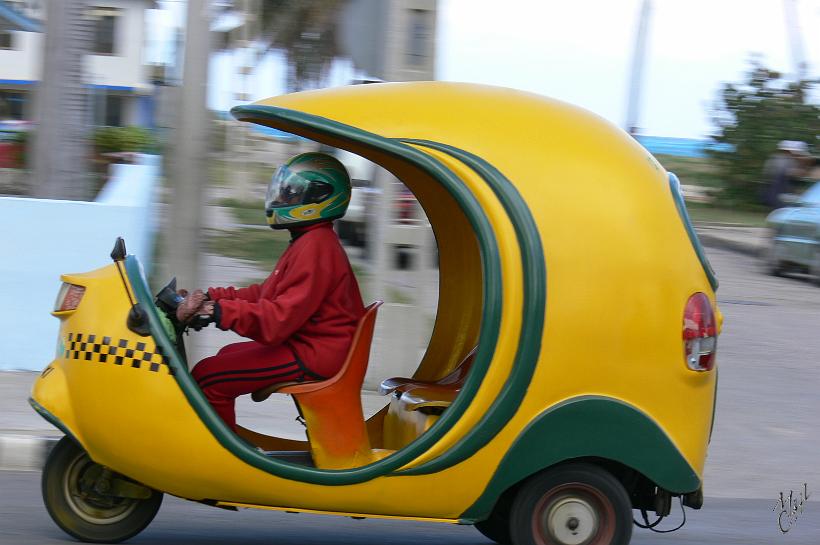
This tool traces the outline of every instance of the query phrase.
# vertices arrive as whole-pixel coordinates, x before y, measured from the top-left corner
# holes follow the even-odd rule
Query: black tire
[[[117,498],[99,496],[80,482],[83,474],[90,469],[99,467],[75,441],[64,436],[52,450],[44,466],[41,483],[43,500],[49,514],[56,524],[68,534],[82,541],[94,543],[116,543],[127,539],[139,533],[152,521],[159,509],[163,496],[161,492],[153,491],[149,499]]]
[[[622,484],[608,472],[595,465],[579,463],[556,467],[533,477],[520,489],[512,506],[510,531],[513,545],[627,545],[631,539],[632,529],[632,511],[630,499]]]
[[[777,251],[775,245],[775,237],[772,236],[761,252],[762,267],[764,272],[767,274],[778,277],[782,277],[786,271],[784,263],[776,258]]]
[[[812,281],[816,286],[820,286],[820,249],[815,251],[815,255],[813,259],[812,264],[809,269],[809,272],[812,276]]]

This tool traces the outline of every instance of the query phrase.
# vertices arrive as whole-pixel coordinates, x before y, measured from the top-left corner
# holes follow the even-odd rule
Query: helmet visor
[[[277,171],[272,178],[267,192],[265,206],[267,210],[304,204],[321,202],[332,194],[333,189],[330,184],[310,180],[299,173],[292,170],[286,165],[282,165]]]
[[[266,209],[277,208],[302,204],[306,193],[310,184],[309,180],[303,177],[298,173],[292,171],[287,165],[282,165],[276,172],[272,178],[267,192],[265,204]]]

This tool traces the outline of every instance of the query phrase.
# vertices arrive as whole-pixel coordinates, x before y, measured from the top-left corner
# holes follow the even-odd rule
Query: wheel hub
[[[65,474],[63,482],[63,491],[68,505],[76,515],[87,522],[94,524],[113,524],[126,518],[137,506],[137,502],[130,499],[102,495],[100,490],[96,490],[85,482],[84,476],[98,466],[83,453],[73,460]]]
[[[583,545],[591,542],[598,532],[599,520],[594,507],[582,498],[574,497],[567,497],[558,500],[552,504],[545,514],[543,522],[549,536],[560,545]]]

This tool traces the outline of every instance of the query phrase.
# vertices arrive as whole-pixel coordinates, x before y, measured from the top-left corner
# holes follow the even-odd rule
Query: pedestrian
[[[763,175],[765,184],[762,202],[772,209],[780,208],[789,205],[784,199],[784,195],[794,193],[796,181],[803,175],[806,167],[805,159],[809,157],[808,148],[805,142],[785,140],[779,143],[777,150],[764,164]]]
[[[202,359],[191,372],[218,415],[235,430],[235,397],[282,382],[326,379],[335,375],[343,365],[358,322],[365,312],[359,288],[346,254],[333,230],[332,221],[345,215],[351,193],[350,178],[344,166],[334,157],[320,153],[306,153],[294,157],[278,169],[269,186],[265,205],[268,222],[274,229],[289,229],[291,236],[290,244],[265,282],[243,288],[215,287],[187,294],[177,309],[177,318],[185,324],[199,315],[224,330],[231,330],[252,340],[224,346],[216,355]]]

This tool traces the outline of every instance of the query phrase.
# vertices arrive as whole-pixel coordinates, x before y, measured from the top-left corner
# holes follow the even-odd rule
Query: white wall
[[[148,71],[143,59],[145,27],[145,9],[151,4],[146,0],[88,0],[91,7],[108,7],[121,9],[121,16],[116,20],[115,35],[115,55],[86,55],[84,62],[87,82],[91,84],[134,88],[138,91],[148,91],[151,87],[148,81]],[[16,80],[37,81],[41,80],[41,72],[43,49],[43,33],[15,32],[15,50],[0,50],[0,80]]]
[[[40,79],[42,59],[40,57],[42,50],[42,40],[43,36],[41,33],[17,31],[13,33],[14,49],[8,50],[0,50],[0,80],[13,80],[36,81]]]
[[[85,59],[85,69],[89,83],[99,85],[133,87],[139,89],[147,88],[147,70],[143,63],[145,12],[148,3],[144,0],[95,1],[89,0],[89,5],[93,7],[108,7],[120,9],[121,16],[116,19],[114,55],[87,55]]]
[[[147,270],[152,260],[154,224],[154,195],[159,177],[159,157],[145,155],[142,165],[115,165],[110,180],[96,202],[66,201],[23,198],[0,198],[0,280],[0,370],[17,369],[40,370],[54,358],[59,321],[50,315],[60,285],[59,274],[89,271],[112,263],[109,256],[117,236],[124,236],[129,253],[137,255]]]

